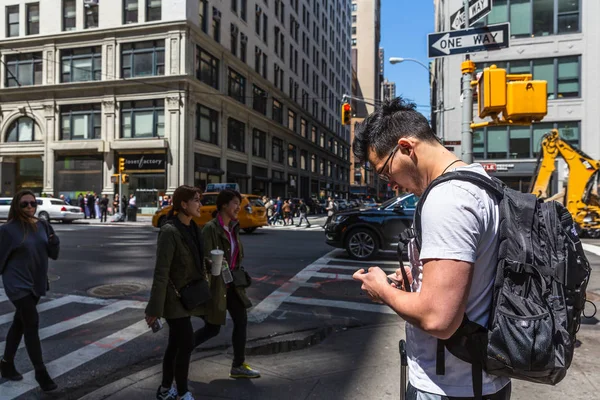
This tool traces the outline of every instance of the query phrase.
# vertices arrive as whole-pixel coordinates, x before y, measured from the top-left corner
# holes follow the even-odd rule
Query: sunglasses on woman
[[[27,208],[27,206],[31,206],[32,208],[36,208],[37,206],[37,202],[35,201],[26,202],[28,201],[23,201],[19,203],[19,204],[21,208]]]

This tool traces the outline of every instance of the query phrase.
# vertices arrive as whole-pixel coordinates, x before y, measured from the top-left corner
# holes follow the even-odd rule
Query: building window
[[[101,67],[101,48],[84,48],[64,50],[61,51],[61,65],[62,69],[61,74],[61,82],[65,83],[72,82],[79,82],[97,80],[101,80],[101,76],[102,72]]]
[[[229,67],[228,82],[228,92],[229,96],[244,104],[245,104],[245,88],[246,78],[237,72],[230,68]]]
[[[320,134],[319,145],[321,148],[325,148],[325,133],[321,132]]]
[[[96,3],[88,2],[84,2],[84,10],[85,14],[84,27],[85,29],[94,28],[98,28],[98,8],[99,6],[97,2]]]
[[[288,129],[293,130],[291,131],[296,132],[296,113],[293,111],[288,109]]]
[[[283,124],[283,109],[281,104],[278,100],[274,99],[273,98],[272,113],[272,119],[277,122],[281,124]]]
[[[267,112],[267,96],[268,98],[267,92],[263,90],[255,85],[253,85],[253,109],[259,112],[265,116]]]
[[[261,158],[266,158],[266,133],[258,129],[253,129],[253,156]]]
[[[130,43],[122,44],[122,62],[121,64],[122,78],[127,78],[145,76],[165,75],[165,45],[164,40],[158,40],[156,41],[151,41]]]
[[[307,170],[307,162],[308,154],[306,150],[301,150],[300,153],[300,168],[303,170]]]
[[[27,19],[27,30],[26,35],[34,35],[39,34],[39,3],[30,3],[26,5]]]
[[[483,64],[483,68],[495,65],[499,68],[507,69],[511,74],[524,73],[532,73],[535,80],[547,80],[548,99],[581,97],[580,83],[580,56],[565,57],[541,59],[537,59],[530,61],[524,61],[488,62]]]
[[[247,21],[247,0],[240,0],[240,16],[243,21]]]
[[[19,24],[19,5],[11,6],[6,7],[6,14],[7,34],[6,32],[7,37],[15,37],[19,36],[20,27]]]
[[[305,119],[301,117],[300,122],[301,131],[300,133],[303,138],[307,138],[308,133],[307,132],[307,123]]]
[[[248,37],[244,34],[242,32],[240,42],[240,58],[242,62],[246,63],[247,59],[247,45]]]
[[[480,26],[511,22],[511,37],[535,37],[580,32],[580,0],[495,0],[492,10],[487,17],[478,22]]]
[[[316,173],[317,171],[317,159],[315,154],[312,154],[311,157],[311,171],[312,173]]]
[[[162,0],[147,0],[146,13],[146,21],[160,21],[161,19],[161,6]]]
[[[290,143],[288,146],[288,166],[293,168],[297,168],[297,150],[296,146]]]
[[[164,127],[165,115],[163,98],[156,100],[151,100],[124,102],[121,103],[121,138],[141,138],[164,137]]]
[[[196,139],[202,141],[218,145],[218,136],[219,114],[218,112],[214,110],[199,104],[197,104],[196,113]]]
[[[123,24],[129,24],[138,22],[138,4],[139,0],[123,0]]]
[[[81,105],[61,106],[61,135],[60,140],[78,140],[101,139],[101,104],[83,104]]]
[[[237,151],[244,153],[245,151],[245,124],[242,122],[232,118],[228,118],[228,148]]]
[[[283,140],[279,139],[280,138],[273,137],[272,142],[272,161],[281,164],[283,164]]]
[[[63,31],[71,31],[76,29],[76,0],[63,0]]]
[[[237,56],[237,51],[238,35],[239,31],[238,27],[234,24],[231,24],[230,28],[230,52],[235,56]]]
[[[219,86],[219,60],[201,48],[197,46],[196,63],[196,76],[199,80],[208,85],[218,90]]]
[[[312,128],[311,126],[311,141],[316,144],[317,142],[317,128],[313,126]]]
[[[32,119],[28,117],[20,117],[9,126],[6,142],[20,142],[41,141],[41,134],[38,128]]]
[[[208,4],[207,0],[199,0],[199,19],[201,30],[205,33],[207,33],[207,24],[208,8]]]
[[[357,33],[357,29],[354,25],[351,29],[351,33],[352,35],[356,35]]]
[[[353,11],[353,12],[357,11],[357,3],[352,3],[351,7],[351,11]]]
[[[41,53],[28,53],[26,54],[15,54],[6,56],[6,87],[11,87],[37,85],[42,85],[42,74],[43,66],[41,57],[42,57]]]
[[[213,38],[218,44],[220,41],[221,19],[221,14],[219,10],[213,6],[212,32]]]

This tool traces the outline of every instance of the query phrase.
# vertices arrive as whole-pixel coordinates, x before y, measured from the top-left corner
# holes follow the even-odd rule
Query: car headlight
[[[348,217],[344,215],[334,215],[331,222],[334,224],[339,224],[346,220]]]

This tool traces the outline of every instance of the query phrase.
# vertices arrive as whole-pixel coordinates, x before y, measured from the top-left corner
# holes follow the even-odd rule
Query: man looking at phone
[[[485,190],[466,181],[452,180],[440,184],[431,190],[423,206],[421,220],[422,245],[419,253],[413,240],[409,245],[410,268],[406,271],[412,293],[396,289],[403,283],[401,270],[389,276],[393,283],[388,283],[388,277],[379,267],[371,267],[367,272],[361,269],[354,274],[354,278],[362,283],[361,287],[373,300],[387,305],[406,321],[406,337],[410,373],[407,400],[443,400],[455,397],[467,399],[473,396],[472,374],[471,365],[460,360],[445,350],[445,374],[436,374],[437,339],[447,339],[458,329],[466,312],[470,320],[486,326],[491,303],[497,253],[497,234],[499,215],[497,202]],[[488,176],[481,165],[464,163],[442,145],[423,115],[417,112],[414,105],[397,98],[385,104],[369,116],[355,131],[353,151],[359,162],[370,162],[382,180],[389,181],[391,185],[420,196],[434,179],[451,170],[468,170]],[[483,379],[483,399],[498,400],[510,399],[510,379],[484,374]]]

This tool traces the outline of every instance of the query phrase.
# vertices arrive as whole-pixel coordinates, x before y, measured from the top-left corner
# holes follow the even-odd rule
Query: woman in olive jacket
[[[245,351],[247,327],[247,309],[252,306],[244,288],[236,286],[232,283],[226,285],[221,275],[217,276],[211,275],[211,289],[212,297],[208,304],[204,318],[206,326],[195,332],[195,346],[198,346],[219,333],[221,325],[226,323],[226,310],[230,313],[234,326],[232,336],[234,355],[230,377],[235,378],[260,378],[260,373],[249,366],[245,361]],[[204,254],[208,256],[213,249],[223,250],[225,260],[232,271],[241,268],[244,255],[242,244],[239,237],[239,225],[237,217],[240,210],[241,196],[237,191],[229,190],[222,190],[216,198],[217,214],[215,218],[205,225],[203,229],[204,247]]]
[[[146,310],[146,321],[150,327],[161,317],[165,318],[169,327],[169,338],[163,361],[163,372],[162,385],[158,388],[156,397],[160,400],[174,400],[178,397],[183,400],[194,400],[187,387],[190,358],[194,347],[194,334],[190,316],[204,316],[206,304],[201,305],[190,311],[184,308],[175,291],[194,281],[208,279],[204,263],[202,237],[201,231],[191,218],[200,216],[201,194],[199,189],[188,186],[180,186],[173,194],[173,207],[169,215],[169,221],[162,226],[158,237],[156,262],[153,283],[150,297]],[[176,388],[171,385],[175,377]]]

